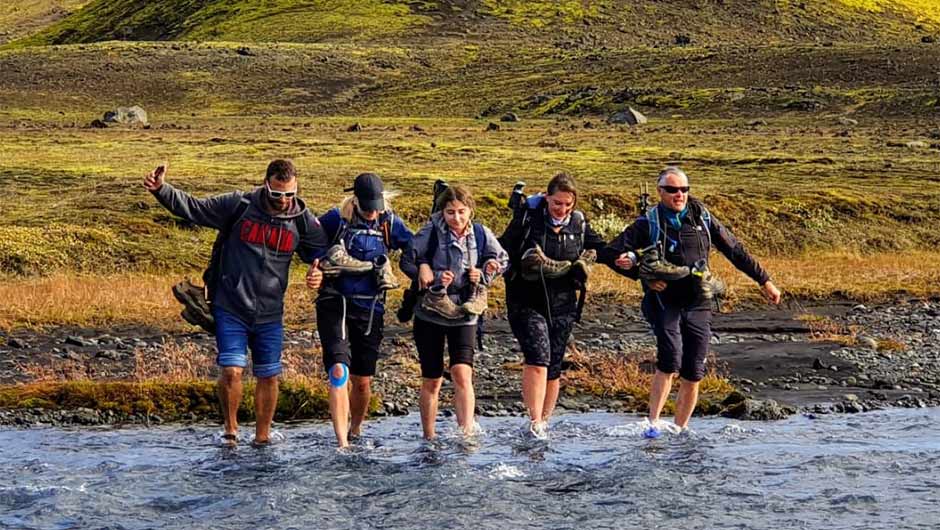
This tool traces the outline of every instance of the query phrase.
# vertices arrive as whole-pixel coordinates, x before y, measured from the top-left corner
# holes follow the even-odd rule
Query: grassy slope
[[[19,43],[24,45],[82,43],[106,40],[217,40],[221,41],[366,42],[403,38],[412,43],[454,35],[467,42],[504,42],[520,34],[543,40],[578,38],[605,46],[669,44],[679,32],[702,44],[727,43],[758,44],[818,39],[861,42],[874,39],[908,41],[918,34],[935,30],[940,22],[940,10],[930,0],[831,0],[811,3],[788,0],[724,3],[702,2],[605,0],[586,2],[579,0],[550,1],[510,0],[387,1],[375,0],[270,0],[262,3],[243,0],[164,0],[156,3],[139,0],[96,0],[80,12]]]
[[[150,11],[117,12],[131,2],[96,3],[40,36],[38,42],[72,29],[70,40],[110,38],[91,28],[118,28],[107,20],[134,21],[125,37],[324,40],[314,44],[257,43],[195,42],[100,43],[50,47],[15,47],[0,54],[0,274],[30,276],[69,272],[171,274],[196,269],[204,262],[211,234],[177,223],[137,188],[140,177],[161,159],[171,160],[173,181],[200,195],[251,186],[271,157],[290,156],[300,164],[311,204],[318,212],[340,200],[342,187],[360,170],[377,170],[404,193],[395,206],[414,227],[423,218],[429,181],[437,176],[473,185],[480,197],[480,216],[498,229],[505,221],[506,184],[522,178],[536,187],[559,169],[573,172],[587,191],[581,206],[611,234],[630,219],[633,190],[667,161],[681,162],[694,177],[696,190],[760,254],[804,275],[790,278],[796,284],[813,273],[785,260],[795,256],[811,263],[822,253],[888,253],[937,248],[940,217],[940,186],[933,186],[940,163],[940,111],[940,53],[916,37],[934,31],[930,11],[874,10],[825,1],[800,10],[797,2],[747,3],[724,7],[708,2],[692,17],[693,3],[677,2],[526,3],[502,1],[355,4],[371,22],[309,24],[322,2],[244,4],[241,11],[220,15],[220,2],[180,2],[175,11],[159,11],[172,3],[148,4]],[[109,107],[139,102],[151,112],[153,130],[91,130],[83,127]],[[652,117],[649,125],[636,129],[602,125],[607,113],[631,105]],[[511,109],[525,120],[485,134],[486,122]],[[912,273],[910,290],[923,293],[936,274],[920,269]],[[803,283],[802,294],[822,295],[840,290],[840,285]],[[669,46],[679,26],[693,37],[694,47]],[[353,3],[332,2],[332,14],[349,16]],[[362,134],[344,132],[355,120],[365,125]],[[905,288],[901,279],[888,282],[880,290]],[[856,127],[839,122],[846,114],[862,122]],[[876,37],[889,44],[859,43]]]
[[[11,1],[0,3],[0,45],[15,40],[27,37],[34,33],[44,30],[64,18],[68,16],[90,2],[90,0],[27,0],[23,1]]]

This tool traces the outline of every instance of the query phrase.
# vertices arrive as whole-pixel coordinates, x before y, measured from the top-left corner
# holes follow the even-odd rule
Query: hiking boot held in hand
[[[319,269],[327,276],[335,276],[344,273],[357,273],[359,274],[373,271],[373,263],[356,259],[350,256],[347,252],[345,247],[341,242],[328,249],[326,255],[320,262]]]
[[[400,286],[396,276],[392,269],[391,263],[386,255],[381,255],[374,260],[374,270],[376,274],[378,287],[380,291],[396,289]]]
[[[690,268],[686,266],[679,266],[662,259],[661,255],[658,249],[652,249],[641,255],[639,259],[639,277],[644,280],[660,280],[669,281],[680,280],[690,275]]]
[[[585,279],[589,276],[592,265],[596,264],[597,256],[597,252],[593,249],[582,251],[578,259],[573,262],[572,267],[572,272],[579,271],[579,275]]]
[[[210,334],[215,334],[215,322],[203,287],[196,285],[191,281],[187,279],[177,284],[172,287],[172,292],[177,300],[184,305],[184,309],[181,313],[182,318],[189,323],[202,328]]]
[[[526,251],[522,256],[520,261],[521,273],[524,279],[529,280],[538,280],[543,276],[546,278],[557,278],[563,276],[568,273],[572,266],[570,262],[553,260],[547,257],[539,246],[538,245]]]
[[[471,294],[469,299],[459,307],[468,315],[481,315],[487,308],[488,299],[487,292],[487,287],[481,283],[477,283],[471,285]]]
[[[421,303],[421,308],[426,311],[450,320],[456,320],[463,319],[465,315],[464,311],[451,300],[447,293],[447,289],[440,285],[435,285],[428,289],[423,296]]]

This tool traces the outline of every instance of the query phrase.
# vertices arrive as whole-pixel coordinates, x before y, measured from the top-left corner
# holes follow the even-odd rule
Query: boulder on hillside
[[[648,121],[646,117],[638,111],[629,106],[626,110],[617,112],[608,117],[607,122],[609,124],[626,124],[633,125],[644,124]]]
[[[511,112],[504,114],[500,119],[501,122],[518,122],[519,120],[518,116],[514,113]]]
[[[149,126],[149,120],[147,112],[139,106],[135,105],[130,107],[119,107],[113,110],[105,112],[102,119],[103,122],[110,125],[141,126]]]

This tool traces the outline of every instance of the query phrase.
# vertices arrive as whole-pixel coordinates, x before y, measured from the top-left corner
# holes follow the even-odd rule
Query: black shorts
[[[576,317],[576,312],[552,316],[551,323],[541,314],[530,308],[519,308],[509,313],[509,321],[512,331],[522,350],[525,364],[535,366],[548,367],[548,380],[554,380],[560,378],[562,371],[562,365],[568,342]]]
[[[345,329],[345,339],[343,333],[343,300],[338,297],[317,301],[316,305],[318,330],[323,350],[323,364],[326,372],[337,363],[343,363],[349,366],[350,374],[358,376],[371,376],[375,375],[384,329],[384,322],[381,314],[376,314],[373,319],[370,335],[365,334],[369,320],[369,311],[346,301]]]
[[[476,337],[476,325],[451,326],[443,326],[415,318],[413,328],[415,343],[419,356],[422,378],[436,379],[443,376],[444,366],[443,358],[445,337],[446,338],[450,359],[450,368],[460,363],[473,367],[474,352]]]
[[[711,326],[712,313],[709,304],[698,304],[684,307],[660,303],[659,297],[650,291],[643,300],[643,311],[657,338],[657,369],[664,373],[679,373],[683,379],[693,382],[701,381],[705,374],[705,365],[711,334]]]

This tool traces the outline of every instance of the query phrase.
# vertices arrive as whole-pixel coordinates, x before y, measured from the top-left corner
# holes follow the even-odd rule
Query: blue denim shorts
[[[281,355],[283,344],[283,321],[278,321],[269,323],[249,325],[235,315],[218,307],[213,307],[213,313],[216,323],[217,364],[221,367],[239,367],[243,368],[247,366],[247,351],[250,347],[252,355],[252,367],[253,375],[260,378],[277,376],[282,372]]]

